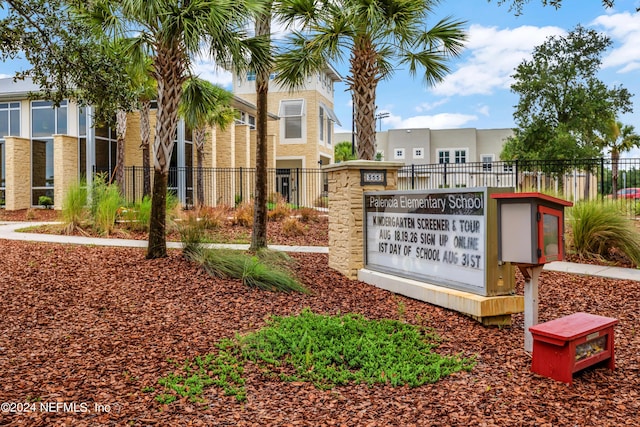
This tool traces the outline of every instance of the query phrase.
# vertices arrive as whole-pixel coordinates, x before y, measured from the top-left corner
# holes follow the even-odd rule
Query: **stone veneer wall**
[[[350,161],[322,167],[328,172],[329,214],[329,267],[334,268],[352,280],[357,278],[358,270],[364,267],[363,193],[369,191],[393,190],[397,188],[397,171],[402,167],[403,163],[393,162],[359,161]],[[361,172],[363,170],[387,170],[387,181],[386,186],[380,185],[361,186]]]
[[[78,138],[64,135],[54,135],[54,209],[62,209],[64,195],[68,187],[73,184],[78,182],[79,166]]]
[[[11,210],[28,209],[31,205],[31,163],[30,140],[25,138],[7,136],[5,139],[5,175],[6,179],[5,186],[5,210]]]

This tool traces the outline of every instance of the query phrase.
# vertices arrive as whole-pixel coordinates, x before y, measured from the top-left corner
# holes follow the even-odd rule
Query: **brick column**
[[[72,137],[65,135],[54,135],[54,209],[58,210],[62,209],[62,205],[64,200],[64,196],[69,186],[78,182],[79,176],[79,164],[78,141],[77,137]]]
[[[329,202],[329,265],[351,279],[356,279],[358,270],[364,267],[363,195],[364,191],[372,191],[393,190],[397,188],[397,171],[405,164],[396,162],[356,161],[349,161],[322,167],[328,172]],[[361,185],[361,170],[386,170],[386,185]]]
[[[5,210],[15,210],[26,209],[31,206],[31,159],[30,140],[23,138],[7,136],[5,139],[5,174],[6,178],[5,187]]]

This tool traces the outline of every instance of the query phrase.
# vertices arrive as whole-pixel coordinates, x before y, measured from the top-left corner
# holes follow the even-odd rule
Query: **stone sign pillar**
[[[386,162],[357,160],[333,164],[322,167],[328,174],[329,214],[329,266],[351,279],[357,279],[358,270],[364,267],[363,200],[363,192],[369,191],[395,190],[397,186],[397,180],[398,170],[405,165],[399,162]]]

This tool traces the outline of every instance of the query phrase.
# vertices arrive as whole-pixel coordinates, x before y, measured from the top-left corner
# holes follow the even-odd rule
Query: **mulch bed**
[[[57,412],[0,413],[0,425],[61,426],[109,426],[113,425],[160,426],[522,426],[609,426],[638,425],[640,414],[640,283],[545,272],[540,277],[540,322],[581,311],[618,318],[615,329],[616,371],[600,367],[577,374],[571,386],[529,372],[531,359],[523,349],[523,316],[514,314],[512,328],[486,328],[464,315],[400,296],[346,278],[329,268],[326,254],[296,254],[298,274],[313,293],[309,295],[271,293],[247,288],[237,281],[212,279],[173,250],[167,259],[145,260],[143,250],[0,241],[0,402],[76,403],[76,414],[58,406]],[[350,385],[323,392],[306,383],[288,383],[265,377],[250,365],[246,371],[248,400],[241,405],[215,387],[206,390],[201,405],[182,400],[165,406],[153,400],[159,389],[156,379],[174,370],[169,359],[179,361],[212,351],[217,340],[260,328],[270,314],[285,315],[298,313],[306,306],[319,313],[360,313],[370,319],[403,317],[409,323],[432,326],[443,339],[438,352],[477,357],[477,366],[470,372],[458,373],[433,384],[416,388],[383,386]],[[95,404],[111,410],[95,411]],[[144,392],[145,387],[155,387],[155,392]],[[522,293],[522,277],[518,287]]]

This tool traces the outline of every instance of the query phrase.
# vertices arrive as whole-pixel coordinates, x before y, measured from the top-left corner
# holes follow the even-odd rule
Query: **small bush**
[[[249,202],[243,202],[239,205],[237,207],[234,212],[232,222],[235,225],[248,226],[252,226],[253,222],[254,212],[253,204],[250,200]]]
[[[98,210],[98,206],[101,200],[107,192],[108,186],[107,181],[109,176],[105,173],[97,173],[94,177],[92,182],[90,194],[91,194],[91,200],[90,211],[91,217],[95,220],[96,215]]]
[[[82,182],[78,182],[70,186],[66,192],[63,201],[61,214],[64,224],[64,233],[71,234],[76,230],[81,228],[82,223],[86,220],[87,214],[87,205],[88,199],[86,183]]]
[[[629,218],[623,215],[615,204],[605,204],[595,201],[579,202],[569,210],[569,222],[571,229],[571,248],[577,255],[587,258],[599,257],[606,259],[611,248],[617,248],[632,260],[636,265],[640,265],[640,235]]]
[[[302,207],[304,208],[300,208],[297,212],[300,217],[300,220],[305,223],[319,222],[319,215],[317,210],[312,208],[306,207]]]
[[[39,205],[43,206],[48,209],[53,205],[53,201],[51,197],[47,196],[39,196],[38,203]]]
[[[229,209],[224,206],[219,206],[217,207],[201,207],[196,211],[196,215],[202,223],[202,226],[206,229],[218,229],[223,227],[227,221],[230,214]]]
[[[288,218],[283,221],[282,226],[282,233],[286,236],[291,237],[296,236],[300,236],[304,234],[306,230],[304,225],[296,218]]]

